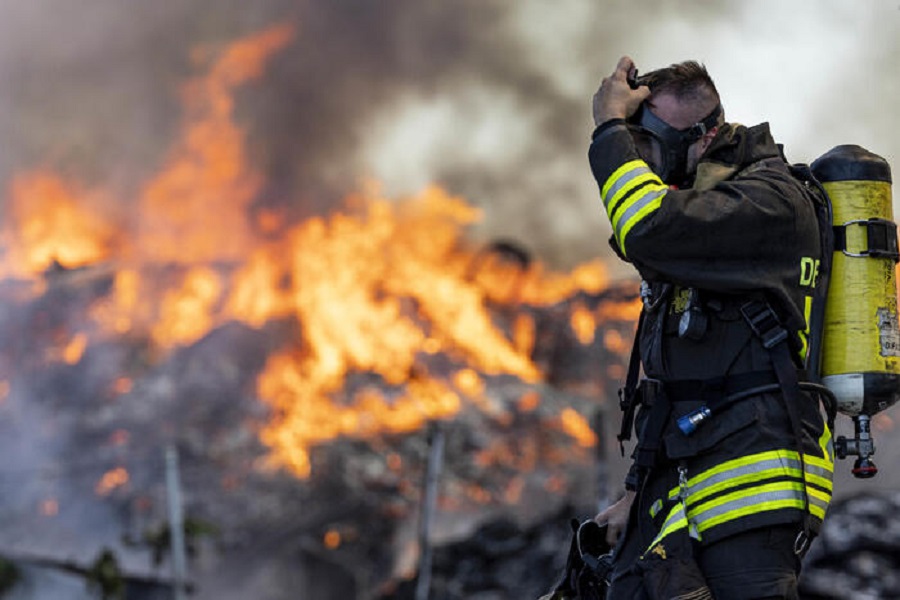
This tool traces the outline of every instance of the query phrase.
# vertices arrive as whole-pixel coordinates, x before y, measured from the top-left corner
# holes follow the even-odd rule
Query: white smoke
[[[897,63],[900,28],[900,3],[841,0],[775,0],[684,3],[569,0],[552,4],[531,0],[516,3],[495,35],[516,51],[508,60],[519,73],[552,89],[550,94],[479,76],[479,64],[468,65],[471,76],[461,82],[458,78],[418,96],[414,91],[397,104],[385,106],[375,120],[377,127],[362,149],[363,163],[395,193],[410,193],[424,181],[449,181],[487,211],[482,234],[518,238],[550,260],[566,264],[609,253],[603,241],[610,231],[599,209],[596,190],[585,157],[591,124],[590,99],[602,77],[611,73],[620,55],[630,54],[644,72],[688,58],[705,62],[718,85],[729,120],[749,124],[768,121],[791,161],[810,162],[834,146],[847,143],[861,144],[896,165],[900,156],[895,99],[900,79]]]

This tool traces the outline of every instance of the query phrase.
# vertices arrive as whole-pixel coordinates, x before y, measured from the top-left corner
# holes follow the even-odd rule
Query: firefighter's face
[[[651,109],[655,114],[675,129],[682,130],[690,127],[704,118],[711,112],[710,107],[695,103],[686,103],[679,100],[674,95],[663,93],[649,99]],[[686,159],[686,174],[693,175],[696,171],[697,165],[714,137],[716,131],[712,130],[687,148]]]
[[[638,153],[666,183],[679,184],[693,176],[700,159],[713,139],[716,130],[711,130],[708,134],[691,143],[679,137],[679,132],[686,130],[708,115],[709,111],[703,114],[704,107],[692,102],[683,102],[672,94],[662,93],[648,99],[642,110],[649,110],[653,117],[646,116],[642,121],[652,130],[633,128],[632,133]]]

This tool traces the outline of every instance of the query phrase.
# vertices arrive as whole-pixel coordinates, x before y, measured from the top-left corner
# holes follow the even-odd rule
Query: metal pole
[[[171,549],[173,573],[174,596],[175,600],[185,600],[185,587],[187,567],[184,532],[183,512],[179,475],[178,453],[176,448],[170,444],[165,450],[167,500],[169,516]]]
[[[443,427],[438,423],[433,423],[429,432],[430,443],[423,490],[422,508],[420,516],[419,531],[419,540],[420,552],[419,571],[416,588],[415,600],[427,600],[429,595],[431,579],[432,563],[431,524],[437,498],[439,478],[443,460],[444,434]]]

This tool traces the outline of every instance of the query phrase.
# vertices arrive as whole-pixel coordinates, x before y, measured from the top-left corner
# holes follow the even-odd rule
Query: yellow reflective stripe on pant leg
[[[738,469],[738,468],[751,465],[757,465],[772,460],[777,460],[788,466],[795,464],[799,467],[799,456],[797,452],[783,449],[778,449],[740,457],[723,462],[692,477],[688,480],[688,484],[692,489],[698,487],[702,482],[719,474]]]
[[[781,457],[765,457],[761,460],[748,462],[744,464],[738,464],[728,469],[715,468],[704,472],[688,480],[689,493],[691,498],[700,499],[738,484],[785,476],[801,477],[800,461]],[[678,493],[679,487],[674,487],[669,493],[670,499]]]
[[[745,456],[729,460],[695,475],[688,480],[688,485],[693,491],[702,489],[711,482],[725,480],[733,474],[739,475],[749,469],[760,469],[773,468],[779,464],[785,474],[799,474],[800,464],[800,456],[795,450],[778,449]],[[808,472],[830,479],[834,463],[812,455],[804,454],[804,460],[808,466]],[[677,488],[672,488],[677,492]]]
[[[789,477],[798,481],[804,479],[799,467],[799,461],[788,461],[787,463],[777,460],[748,465],[729,471],[717,474],[698,485],[692,485],[690,479],[688,483],[689,495],[688,500],[689,504],[699,503],[708,497],[733,487],[755,482],[782,477]],[[813,483],[830,492],[832,488],[831,472],[806,464],[806,482]],[[668,493],[671,500],[677,496],[679,488],[675,487]],[[797,466],[785,466],[788,464]]]
[[[688,479],[687,505],[689,510],[715,496],[736,487],[778,478],[787,478],[780,481],[755,486],[723,497],[733,499],[735,493],[749,494],[760,490],[785,489],[796,489],[802,509],[804,475],[800,468],[801,464],[797,452],[788,450],[774,450],[730,460]],[[821,490],[806,486],[810,496],[810,513],[822,519],[831,499],[832,481],[832,464],[822,458],[804,454],[806,465],[806,483],[818,486]],[[668,499],[674,499],[679,495],[680,487],[673,487],[668,494]],[[722,497],[708,503],[703,510],[723,503]]]
[[[743,517],[780,509],[789,508],[804,509],[804,496],[802,483],[791,481],[781,481],[733,492],[705,503],[697,509],[688,508],[688,517],[697,527],[701,533],[710,528]]]
[[[683,505],[679,503],[672,508],[657,535],[647,548],[647,550],[652,549],[666,537],[671,534],[688,527],[688,523],[683,511]]]

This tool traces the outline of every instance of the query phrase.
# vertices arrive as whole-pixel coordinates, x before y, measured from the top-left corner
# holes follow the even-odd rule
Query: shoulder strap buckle
[[[788,339],[788,332],[781,324],[774,310],[767,301],[753,301],[745,302],[740,309],[742,315],[752,330],[761,340],[764,347],[770,349]]]

